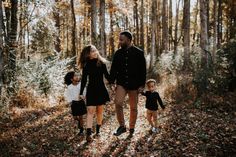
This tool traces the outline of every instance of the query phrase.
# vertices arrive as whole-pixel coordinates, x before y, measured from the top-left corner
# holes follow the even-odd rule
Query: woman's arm
[[[113,59],[110,71],[110,78],[109,82],[110,84],[114,84],[115,81],[117,77],[117,52],[116,52],[113,58]]]
[[[110,76],[108,72],[107,68],[105,64],[102,65],[104,76],[105,74],[105,78],[109,81],[107,82],[110,82]]]
[[[80,95],[83,95],[83,92],[87,82],[88,70],[86,64],[84,68],[83,67],[82,75],[81,84]]]

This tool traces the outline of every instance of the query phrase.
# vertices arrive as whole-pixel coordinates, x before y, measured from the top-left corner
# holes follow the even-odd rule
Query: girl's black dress
[[[102,105],[106,103],[108,101],[110,101],[109,95],[104,83],[104,75],[107,80],[109,79],[109,75],[105,64],[101,63],[100,65],[97,65],[98,59],[92,59],[87,62],[83,69],[81,84],[80,96],[81,95],[82,95],[84,89],[87,83],[87,79],[88,81],[88,83],[86,95],[86,102],[87,106],[93,106]]]

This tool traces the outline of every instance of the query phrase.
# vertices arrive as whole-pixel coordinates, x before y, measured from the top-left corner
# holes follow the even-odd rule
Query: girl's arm
[[[70,96],[69,90],[68,87],[65,91],[64,96],[65,99],[68,104],[71,103],[72,99]]]

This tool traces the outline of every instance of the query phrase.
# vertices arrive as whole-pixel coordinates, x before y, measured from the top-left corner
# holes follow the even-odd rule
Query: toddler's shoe
[[[152,129],[153,134],[154,133],[158,133],[159,131],[159,129],[154,127]]]

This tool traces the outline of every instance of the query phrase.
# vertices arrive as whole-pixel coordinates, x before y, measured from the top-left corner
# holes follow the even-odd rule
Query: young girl
[[[83,133],[83,116],[79,116],[81,111],[78,111],[78,110],[74,104],[76,102],[78,102],[79,98],[80,87],[81,85],[79,81],[80,81],[79,76],[73,71],[71,71],[66,74],[64,78],[65,84],[68,86],[64,94],[65,98],[67,102],[71,107],[73,117],[78,123],[78,127],[80,130],[79,135],[82,135]],[[84,93],[83,93],[84,95],[86,94]]]
[[[109,79],[109,75],[105,64],[106,60],[102,57],[101,56],[95,46],[91,45],[84,47],[80,56],[80,65],[83,69],[80,94],[81,96],[83,92],[87,82],[87,78],[89,79],[87,88],[86,101],[88,113],[87,114],[87,134],[86,139],[89,143],[92,140],[91,135],[93,119],[93,117],[96,111],[97,117],[96,134],[98,135],[100,131],[100,128],[102,124],[103,116],[103,106],[106,102],[110,100],[109,97],[107,90],[104,83],[103,77],[104,75],[106,79]]]
[[[148,79],[146,83],[148,90],[145,92],[140,93],[145,96],[146,96],[146,104],[145,106],[147,110],[147,119],[152,128],[151,129],[154,133],[158,132],[157,125],[157,114],[158,106],[157,101],[158,101],[162,109],[166,108],[165,107],[160,97],[158,92],[155,91],[156,85],[156,81],[153,79]]]

